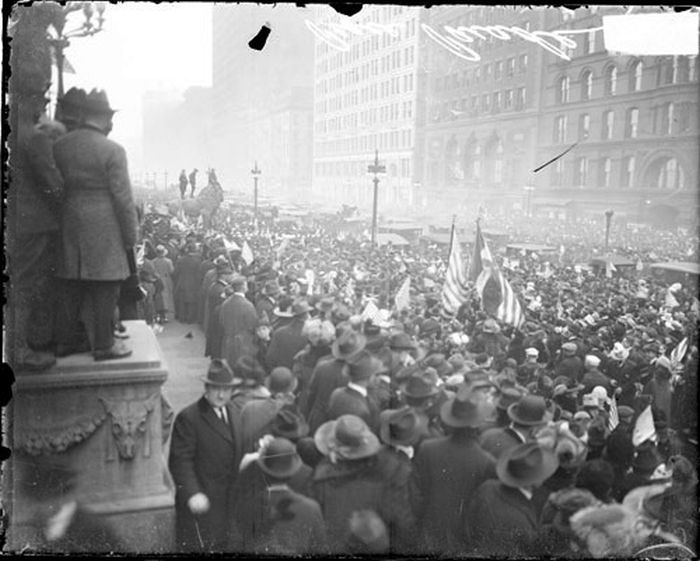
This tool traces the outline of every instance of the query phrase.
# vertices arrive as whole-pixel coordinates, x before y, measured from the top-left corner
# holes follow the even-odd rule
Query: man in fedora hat
[[[331,553],[343,553],[351,534],[350,521],[354,512],[364,510],[374,510],[386,524],[391,538],[391,551],[407,553],[415,544],[415,523],[409,500],[409,471],[406,465],[390,453],[383,449],[377,437],[359,417],[352,415],[344,415],[320,426],[313,437],[317,448],[325,456],[314,471],[312,487],[314,497],[321,505],[327,529]]]
[[[497,459],[508,450],[526,442],[533,440],[536,429],[546,423],[549,417],[544,397],[527,394],[522,396],[519,400],[508,407],[507,414],[511,421],[507,427],[486,429],[481,435],[480,444],[484,449]]]
[[[224,360],[215,359],[211,361],[207,374],[202,379],[204,383],[204,394],[199,400],[183,409],[177,416],[173,427],[168,465],[176,488],[175,502],[177,547],[179,551],[200,553],[225,550],[229,539],[230,525],[233,515],[233,492],[243,451],[239,416],[231,401],[233,390],[239,383]]]
[[[48,348],[41,350],[37,347],[52,343],[56,304],[51,297],[51,282],[57,267],[57,239],[60,223],[60,208],[64,187],[63,178],[55,164],[50,137],[35,128],[48,100],[44,95],[49,85],[40,73],[25,73],[13,66],[11,85],[10,111],[13,121],[9,138],[10,187],[8,191],[8,217],[6,226],[8,257],[8,272],[11,282],[8,334],[12,347],[9,353],[9,362],[15,370],[43,370],[55,364],[54,354]]]
[[[336,330],[336,339],[331,346],[331,356],[319,360],[311,376],[308,398],[301,412],[307,420],[312,433],[327,420],[327,410],[331,394],[335,389],[345,386],[349,380],[347,372],[349,363],[364,351],[365,337],[348,326],[339,326]]]
[[[262,317],[264,312],[268,318],[273,318],[273,312],[277,304],[277,299],[280,295],[281,291],[279,284],[276,280],[267,280],[263,286],[262,291],[255,304],[256,310],[259,316]]]
[[[327,548],[327,537],[321,509],[318,503],[301,492],[294,484],[294,478],[305,469],[310,478],[310,468],[304,465],[293,443],[284,437],[275,437],[267,441],[250,464],[240,474],[236,492],[235,522],[237,531],[231,543],[231,550],[237,552],[283,555],[308,555],[325,553]]]
[[[446,391],[440,385],[440,380],[436,370],[430,367],[423,368],[414,364],[412,373],[407,378],[400,388],[400,398],[422,418],[426,419],[427,429],[425,438],[441,437],[444,433],[439,418],[440,407],[448,398]]]
[[[244,277],[236,276],[230,283],[233,294],[226,299],[221,307],[219,319],[223,332],[222,355],[230,365],[235,365],[241,357],[256,357],[258,350],[256,339],[256,333],[259,323],[259,318],[252,303],[246,297],[247,282]]]
[[[326,418],[331,421],[345,414],[351,414],[361,418],[374,432],[378,434],[380,408],[377,397],[370,387],[374,376],[386,370],[381,362],[366,350],[348,364],[348,376],[349,380],[346,386],[335,389],[329,399]]]
[[[379,419],[380,426],[379,435],[383,443],[403,461],[409,464],[415,454],[415,447],[426,433],[427,427],[427,419],[418,415],[408,405],[398,409],[388,409],[381,412]]]
[[[272,369],[276,367],[281,366],[291,369],[294,363],[294,358],[298,352],[305,348],[308,339],[302,334],[304,325],[309,316],[309,313],[312,309],[306,300],[298,300],[292,306],[291,312],[293,316],[293,320],[286,326],[280,328],[273,332],[271,341],[266,354],[265,362],[268,369]]]
[[[222,256],[220,256],[214,261],[216,274],[216,279],[208,290],[207,297],[207,313],[206,336],[205,356],[212,358],[221,358],[221,344],[223,334],[219,320],[220,307],[231,292],[231,283],[234,277],[234,273],[228,261]]]
[[[492,408],[481,393],[463,385],[456,396],[443,403],[440,412],[441,421],[450,429],[450,435],[423,441],[415,458],[412,479],[412,497],[416,514],[422,533],[420,542],[421,554],[456,555],[465,552],[462,514],[473,493],[487,479],[495,476],[495,461],[490,455],[483,451],[478,442],[478,429],[492,413]]]
[[[497,480],[491,479],[483,483],[476,491],[467,510],[464,528],[470,543],[470,551],[480,556],[508,558],[538,555],[537,546],[538,521],[532,501],[533,491],[553,474],[558,466],[557,456],[551,451],[533,442],[519,445],[505,452],[498,460],[496,466]]]
[[[61,308],[59,342],[66,350],[76,346],[78,337],[76,330],[82,301],[87,298],[93,319],[89,329],[93,342],[93,353],[96,360],[118,359],[129,356],[132,352],[122,341],[114,341],[113,320],[118,301],[121,283],[136,272],[130,263],[138,237],[138,221],[130,182],[125,149],[107,137],[112,127],[112,120],[115,110],[111,108],[105,92],[93,89],[86,97],[83,107],[84,119],[81,127],[59,139],[54,146],[54,155],[58,167],[66,182],[61,227],[61,260],[58,276],[65,279],[64,298]]]
[[[87,93],[81,88],[72,87],[57,101],[57,114],[56,118],[63,124],[68,132],[78,129],[82,125],[84,118],[83,108],[85,104]]]

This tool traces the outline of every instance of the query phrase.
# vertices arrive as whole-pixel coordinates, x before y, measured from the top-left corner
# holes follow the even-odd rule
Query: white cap
[[[526,356],[532,356],[537,357],[539,356],[539,352],[536,348],[532,347],[528,347],[530,348],[525,349],[525,352]]]
[[[585,366],[589,367],[596,368],[599,366],[601,361],[600,358],[594,355],[587,355],[585,358]]]
[[[591,392],[590,396],[591,395],[595,396],[598,400],[600,404],[608,399],[608,395],[606,389],[602,386],[595,386]]]

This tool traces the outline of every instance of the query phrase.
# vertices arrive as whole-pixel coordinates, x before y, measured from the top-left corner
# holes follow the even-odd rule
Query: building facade
[[[212,158],[224,189],[231,191],[253,192],[251,171],[256,161],[262,172],[259,183],[262,194],[292,197],[307,194],[311,186],[313,85],[313,36],[303,23],[310,10],[291,5],[217,4],[213,8],[213,31]],[[247,45],[265,24],[271,30],[266,43],[260,52]]]
[[[427,11],[417,7],[365,5],[361,12],[351,18],[338,14],[328,6],[316,7],[313,21],[308,25],[315,35],[313,192],[316,197],[368,208],[373,202],[373,183],[367,167],[374,162],[376,150],[386,170],[379,183],[379,202],[394,208],[413,205],[418,177],[417,169],[422,158],[415,150],[420,143],[417,127],[422,101],[418,93],[422,91],[419,63],[421,18]]]
[[[541,70],[544,96],[538,133],[538,161],[546,162],[573,144],[578,143],[565,157],[559,159],[535,178],[534,205],[548,212],[573,214],[602,213],[609,208],[632,221],[644,221],[652,216],[667,221],[698,214],[698,104],[700,92],[698,88],[698,62],[696,56],[634,56],[612,55],[605,49],[601,17],[620,13],[620,7],[594,7],[575,11],[547,10],[547,29],[592,30],[574,35],[578,45],[569,51],[571,61],[565,61],[548,54]]]

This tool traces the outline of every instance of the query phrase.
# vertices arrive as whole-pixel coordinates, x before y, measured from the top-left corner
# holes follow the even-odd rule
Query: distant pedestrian
[[[191,188],[190,198],[194,198],[194,194],[196,187],[196,175],[199,169],[195,168],[194,168],[192,172],[189,175],[189,181]]]
[[[179,186],[181,199],[185,199],[186,193],[188,182],[188,178],[185,170],[183,169],[179,177]]]

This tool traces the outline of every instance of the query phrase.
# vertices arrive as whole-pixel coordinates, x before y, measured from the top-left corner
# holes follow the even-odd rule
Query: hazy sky
[[[124,142],[140,135],[141,119],[141,96],[146,91],[154,89],[185,89],[190,86],[211,86],[211,3],[179,2],[155,4],[144,2],[122,2],[106,5],[104,30],[93,37],[74,39],[65,53],[77,74],[64,74],[65,90],[74,85],[85,88],[99,87],[106,90],[112,106],[120,110],[115,118],[112,136],[115,140]],[[82,11],[72,15],[79,23],[82,19]],[[69,23],[67,29],[75,27]]]

